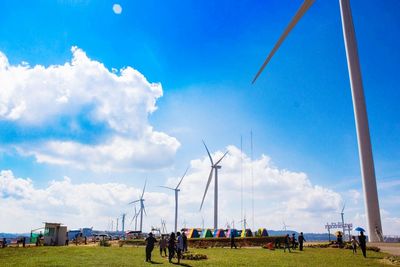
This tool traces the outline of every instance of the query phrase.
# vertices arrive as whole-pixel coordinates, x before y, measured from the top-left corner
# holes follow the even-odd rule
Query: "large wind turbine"
[[[228,151],[215,163],[214,163],[209,151],[204,141],[203,142],[203,143],[207,151],[211,164],[211,169],[207,183],[203,197],[201,204],[200,209],[202,208],[207,191],[212,179],[213,174],[213,170],[215,173],[215,177],[214,182],[215,180],[214,191],[214,229],[218,229],[218,170],[222,167],[218,165],[226,155]]]
[[[350,5],[349,0],[339,0],[342,20],[342,27],[344,38],[352,95],[357,135],[361,172],[362,178],[366,212],[369,232],[369,237],[371,242],[382,242],[382,230],[380,213],[374,166],[366,107],[364,95],[355,34]],[[254,83],[273,56],[287,36],[301,18],[316,0],[305,0],[275,45],[251,83]]]
[[[158,186],[160,187],[172,190],[175,192],[175,229],[175,233],[177,232],[177,228],[178,212],[178,192],[180,191],[179,187],[189,168],[190,167],[188,167],[183,175],[181,179],[175,188],[168,187],[164,186]]]
[[[146,186],[147,181],[146,179],[144,186],[142,193],[142,194],[138,200],[133,201],[127,204],[132,204],[138,202],[140,202],[140,210],[139,208],[140,216],[140,232],[142,232],[143,220],[143,211],[147,216],[146,210],[145,212],[144,202],[145,200],[143,199]]]

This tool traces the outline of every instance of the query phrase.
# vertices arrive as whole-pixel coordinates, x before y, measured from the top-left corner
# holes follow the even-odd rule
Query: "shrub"
[[[194,253],[185,253],[182,255],[182,259],[189,260],[203,260],[208,259],[207,255]]]
[[[99,245],[105,247],[109,247],[112,245],[107,241],[109,240],[100,240]]]

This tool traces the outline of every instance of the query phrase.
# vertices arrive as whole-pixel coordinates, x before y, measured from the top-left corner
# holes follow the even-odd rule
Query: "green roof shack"
[[[67,226],[61,226],[61,223],[53,223],[45,222],[44,239],[44,245],[47,246],[63,246],[66,244],[67,234]]]

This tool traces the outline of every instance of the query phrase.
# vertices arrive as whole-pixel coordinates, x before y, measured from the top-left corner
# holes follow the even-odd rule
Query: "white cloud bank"
[[[94,125],[104,125],[106,131],[93,134],[105,138],[98,138],[95,144],[66,138],[62,139],[49,135],[43,135],[44,141],[32,143],[27,140],[16,145],[17,151],[24,155],[33,155],[38,162],[54,164],[67,164],[81,168],[90,168],[94,170],[116,170],[134,168],[159,168],[169,166],[180,144],[176,139],[162,132],[155,131],[148,121],[148,116],[156,110],[156,100],[163,95],[162,88],[160,83],[149,83],[143,75],[131,67],[127,67],[118,71],[109,71],[102,63],[89,59],[84,51],[76,47],[72,47],[72,60],[62,65],[53,65],[46,67],[39,65],[31,67],[26,63],[19,65],[10,65],[6,56],[0,52],[0,120],[12,122],[20,127],[30,129],[37,129],[59,127],[59,121],[64,118],[68,123],[64,130],[72,134],[81,131],[98,131],[95,127],[85,125],[85,122]]]
[[[106,229],[110,224],[110,220],[127,211],[127,228],[132,229],[133,225],[129,226],[133,207],[126,205],[141,193],[142,183],[137,188],[118,183],[109,183],[99,184],[89,183],[75,184],[68,178],[53,181],[44,189],[36,188],[30,179],[15,178],[11,171],[2,171],[0,175],[0,196],[1,224],[0,231],[13,232],[17,231],[22,232],[38,226],[43,221],[56,221],[63,222],[70,228],[93,226],[97,229]],[[280,230],[283,221],[293,229],[308,232],[324,232],[324,223],[339,221],[342,198],[340,194],[324,187],[313,185],[304,173],[282,170],[272,165],[271,161],[266,155],[252,162],[245,154],[243,160],[244,186],[244,210],[250,227],[252,227],[250,169],[253,164],[254,178],[255,217],[254,228],[263,227]],[[210,187],[203,210],[199,212],[200,203],[209,173],[209,160],[207,156],[191,161],[191,167],[187,176],[182,182],[179,200],[179,226],[183,226],[184,221],[190,226],[200,227],[204,217],[205,226],[211,227],[213,220],[213,182]],[[221,162],[222,168],[219,173],[219,225],[223,228],[228,220],[229,224],[235,219],[235,226],[240,228],[241,208],[241,185],[240,152],[235,146],[228,146],[230,154]],[[145,203],[148,216],[144,218],[144,229],[148,230],[152,226],[159,226],[161,217],[166,219],[168,231],[172,229],[174,214],[174,192],[157,188],[149,181],[145,196]],[[400,220],[383,212],[382,214],[385,233],[396,233],[400,227]],[[362,209],[353,209],[351,213],[346,214],[346,219],[365,228],[365,220]],[[181,177],[167,179],[166,185],[175,187]],[[222,156],[222,152],[215,152],[214,157]]]

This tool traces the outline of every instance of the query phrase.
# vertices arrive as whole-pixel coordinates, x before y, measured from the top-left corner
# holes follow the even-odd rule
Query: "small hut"
[[[66,244],[67,234],[67,226],[61,226],[61,223],[50,223],[46,222],[45,224],[44,237],[44,245],[51,246],[62,246]]]

